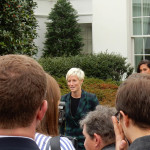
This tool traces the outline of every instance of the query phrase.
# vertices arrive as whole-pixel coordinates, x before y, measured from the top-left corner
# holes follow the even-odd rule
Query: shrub
[[[47,72],[48,72],[52,75],[59,77],[65,76],[68,70],[73,67],[78,67],[82,69],[87,77],[93,77],[103,79],[103,80],[110,79],[117,81],[120,81],[124,75],[125,77],[125,78],[133,72],[133,69],[130,64],[126,63],[126,58],[122,57],[123,56],[112,54],[108,54],[106,51],[105,53],[101,53],[97,55],[91,55],[93,54],[87,55],[81,55],[66,57],[59,57],[51,58],[49,57],[40,59],[39,62]]]
[[[82,87],[85,91],[96,94],[97,97],[100,103],[100,104],[104,105],[115,106],[115,98],[118,87],[118,86],[120,83],[110,80],[104,81],[100,79],[96,78],[85,78],[85,79],[83,83]],[[62,78],[56,78],[56,79],[58,82],[61,90],[61,94],[63,95],[68,93],[71,91],[68,88],[65,77],[60,77]]]
[[[0,9],[1,7],[0,16],[0,55],[9,54],[13,54],[17,53],[18,54],[22,54],[33,55],[37,53],[37,48],[35,45],[34,40],[37,36],[36,30],[37,24],[37,22],[34,13],[34,8],[36,7],[36,3],[31,0],[22,0],[24,1],[18,0],[2,0],[0,3]]]

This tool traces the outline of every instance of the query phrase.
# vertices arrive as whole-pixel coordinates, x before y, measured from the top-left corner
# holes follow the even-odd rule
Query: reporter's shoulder
[[[64,101],[70,97],[70,93],[68,93],[66,94],[61,96],[61,101]]]

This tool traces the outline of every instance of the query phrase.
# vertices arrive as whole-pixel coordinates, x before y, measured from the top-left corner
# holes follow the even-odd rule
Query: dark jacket
[[[39,150],[38,146],[37,145],[34,140],[26,138],[18,137],[0,137],[0,150]]]
[[[130,145],[128,150],[150,150],[150,134],[149,136],[145,136],[138,138],[137,139],[133,141],[134,142],[130,144],[132,145]]]
[[[101,149],[104,150],[115,150],[115,144],[114,143],[109,145],[108,145]]]
[[[61,101],[64,101],[66,104],[66,111],[65,113],[66,121],[65,123],[67,124],[63,124],[60,128],[60,133],[69,136],[76,137],[78,140],[78,146],[79,150],[84,150],[84,137],[82,133],[82,129],[80,127],[79,122],[89,111],[93,111],[95,108],[99,103],[99,102],[95,94],[92,94],[87,92],[83,90],[82,91],[82,92],[80,100],[75,117],[74,118],[71,114],[71,109],[70,111],[71,105],[71,93],[69,93],[61,97]]]

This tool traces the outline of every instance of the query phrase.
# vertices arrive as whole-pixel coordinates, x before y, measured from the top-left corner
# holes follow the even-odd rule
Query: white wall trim
[[[150,35],[132,35],[131,38],[140,37],[150,37]]]
[[[89,13],[83,13],[81,14],[82,13],[78,14],[79,18],[81,16],[93,16],[93,14]],[[35,14],[36,17],[41,18],[39,17],[43,18],[47,18],[48,16],[49,15],[41,14]]]

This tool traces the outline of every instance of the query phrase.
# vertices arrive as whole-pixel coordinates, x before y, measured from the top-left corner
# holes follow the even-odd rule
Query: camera
[[[58,108],[59,110],[59,122],[58,120],[59,123],[60,128],[62,124],[63,125],[65,122],[65,102],[60,101]],[[66,137],[71,141],[74,146],[76,150],[78,150],[78,142],[77,138],[69,136],[61,135],[62,136]]]
[[[63,123],[65,120],[65,102],[62,102],[62,100],[59,104],[58,108],[59,110],[59,122],[58,120],[59,124],[59,125],[63,124]]]

